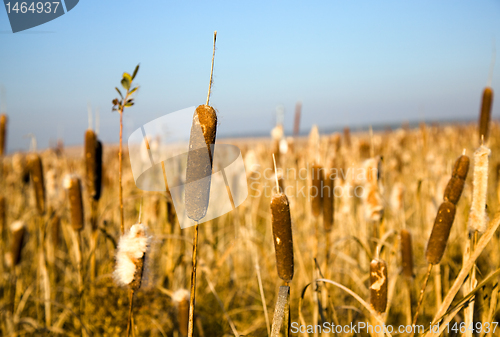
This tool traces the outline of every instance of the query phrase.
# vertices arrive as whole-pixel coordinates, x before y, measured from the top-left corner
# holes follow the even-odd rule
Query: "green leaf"
[[[129,80],[130,83],[132,81],[132,79],[129,73],[125,72],[124,71],[123,76],[124,80],[125,78]]]
[[[129,93],[129,95],[133,94],[136,90],[137,92],[138,87],[136,87],[132,89]]]
[[[135,69],[132,76],[132,80],[135,78],[139,69],[139,64],[138,64]]]
[[[128,102],[130,103],[126,103],[125,106],[126,107],[130,107],[134,105],[134,103],[132,102]]]
[[[116,90],[119,94],[122,99],[123,99],[123,96],[119,89],[116,87],[115,88]]]
[[[128,78],[124,77],[121,81],[122,87],[126,90],[128,91],[130,88],[130,82]]]

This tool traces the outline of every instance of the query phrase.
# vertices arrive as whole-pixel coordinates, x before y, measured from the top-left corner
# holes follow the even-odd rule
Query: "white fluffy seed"
[[[487,228],[486,205],[488,178],[488,160],[491,150],[482,144],[474,153],[473,189],[472,202],[469,217],[468,227],[470,232],[475,232],[484,233]]]
[[[120,238],[117,249],[116,258],[116,266],[113,275],[116,282],[120,285],[128,285],[133,281],[136,270],[136,263],[138,260],[143,258],[148,248],[151,238],[147,235],[146,228],[143,224],[136,224],[131,227],[129,231]]]

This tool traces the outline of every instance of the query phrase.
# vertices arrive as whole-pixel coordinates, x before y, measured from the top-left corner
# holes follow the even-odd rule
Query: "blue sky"
[[[100,110],[100,137],[106,142],[117,142],[119,129],[119,116],[111,111],[111,102],[123,71],[132,71],[137,63],[142,64],[137,79],[140,89],[136,97],[136,106],[126,111],[125,135],[151,120],[167,113],[205,103],[210,71],[213,31],[217,29],[218,35],[211,103],[219,112],[219,136],[265,134],[274,126],[276,105],[285,106],[285,128],[289,133],[292,129],[294,105],[299,100],[303,101],[302,130],[307,131],[315,123],[322,129],[413,121],[477,118],[482,91],[487,82],[494,37],[500,54],[500,0],[478,1],[300,1],[220,1],[202,2],[83,0],[71,11],[56,20],[20,33],[12,34],[5,9],[0,8],[0,83],[5,89],[5,106],[10,118],[8,149],[28,149],[29,142],[24,136],[29,133],[35,134],[41,147],[47,147],[50,140],[62,136],[67,144],[81,144],[87,124],[87,101]],[[500,86],[500,59],[494,71],[492,86],[494,90]],[[500,117],[500,105],[497,98],[493,108],[493,117]]]

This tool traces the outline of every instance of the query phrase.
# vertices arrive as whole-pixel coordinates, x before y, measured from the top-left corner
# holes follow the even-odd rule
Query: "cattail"
[[[474,152],[473,190],[472,201],[469,217],[468,227],[470,232],[475,232],[484,233],[487,227],[486,212],[486,203],[488,179],[488,166],[489,156],[491,153],[490,149],[483,145]]]
[[[479,122],[479,139],[481,142],[484,138],[484,142],[488,141],[490,123],[492,103],[493,103],[493,92],[491,87],[486,87],[483,92]]]
[[[74,175],[68,175],[64,178],[63,185],[66,190],[67,190],[70,210],[71,223],[73,230],[78,231],[82,230],[84,225],[84,216],[82,196],[80,179]]]
[[[456,161],[454,165],[452,173],[452,177],[456,177],[465,180],[467,176],[469,168],[470,161],[469,157],[465,155],[461,155]]]
[[[324,187],[322,195],[323,195],[323,220],[324,228],[326,232],[330,232],[332,230],[334,222],[334,216],[335,208],[334,210],[335,198],[334,191],[335,185],[334,181],[335,177],[333,173],[329,173],[331,174],[326,174],[324,181]],[[331,168],[335,167],[333,162],[332,162]]]
[[[179,289],[171,296],[177,308],[177,322],[179,327],[179,331],[182,336],[187,336],[188,334],[189,307],[189,291],[185,289]]]
[[[376,258],[371,261],[370,266],[370,302],[375,311],[379,313],[385,312],[387,305],[387,267],[386,262],[378,258]]]
[[[85,134],[85,142],[84,147],[85,157],[86,179],[86,183],[89,194],[94,200],[99,200],[100,196],[101,183],[102,171],[102,145],[100,141],[99,142],[96,135],[93,130],[88,129]]]
[[[21,260],[21,253],[24,241],[26,229],[26,224],[22,221],[16,221],[10,225],[10,229],[12,233],[12,238],[10,256],[11,260],[10,261],[11,266],[13,267],[19,264]]]
[[[444,194],[444,199],[445,201],[449,201],[454,204],[456,205],[458,202],[462,193],[465,184],[465,180],[455,177],[451,177],[446,187]]]
[[[116,258],[116,267],[113,274],[114,279],[119,285],[123,286],[127,285],[135,291],[140,288],[143,271],[145,255],[149,245],[150,239],[146,232],[146,227],[142,224],[136,224],[131,227],[129,231],[120,238],[117,249]]]
[[[439,207],[431,234],[427,244],[426,255],[427,262],[433,265],[440,263],[445,250],[456,212],[456,206],[452,203],[448,201],[444,201]]]
[[[39,155],[34,153],[31,153],[28,158],[28,164],[33,185],[35,196],[37,209],[40,215],[45,214],[45,188],[44,181],[43,168],[41,159]]]
[[[8,119],[6,114],[1,114],[0,117],[0,156],[3,156],[6,152],[6,144],[7,136],[6,132]]]
[[[101,141],[97,140],[96,145],[96,152],[95,183],[95,193],[93,197],[97,202],[99,200],[101,196],[102,180],[102,161],[103,149]]]
[[[402,271],[404,276],[408,278],[413,278],[414,273],[413,272],[413,262],[412,241],[412,237],[410,232],[406,229],[402,229],[400,234],[401,244],[401,249]]]
[[[274,242],[278,274],[280,278],[286,282],[290,282],[293,278],[294,270],[293,243],[290,212],[290,207],[288,199],[284,193],[273,195],[270,206],[272,215],[272,222]]]
[[[324,184],[323,169],[321,165],[314,163],[311,169],[311,202],[312,213],[314,217],[318,217],[321,215],[323,207],[323,186]]]
[[[217,118],[215,110],[211,107],[207,105],[199,105],[193,116],[187,163],[185,195],[187,216],[194,221],[200,221],[206,214],[209,201],[212,170],[212,161],[216,136],[217,122]]]

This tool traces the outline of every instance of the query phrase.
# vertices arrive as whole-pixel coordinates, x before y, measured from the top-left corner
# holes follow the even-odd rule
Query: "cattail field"
[[[500,337],[500,122],[495,94],[498,87],[494,33],[498,31],[498,1],[483,0],[480,5],[449,2],[359,2],[235,3],[131,2],[83,2],[68,0],[44,3],[64,7],[23,29],[12,23],[35,18],[34,2],[20,2],[0,25],[0,228],[0,337],[48,336],[109,337],[325,337]],[[487,84],[481,84],[486,71],[491,36],[492,53]],[[46,29],[13,35],[46,23]],[[222,27],[219,35],[211,25]]]
[[[82,136],[82,147],[5,154],[4,150],[9,118],[4,114],[0,119],[1,187],[0,336],[331,336],[498,336],[500,257],[500,123],[489,118],[483,104],[478,124],[425,124],[412,128],[405,126],[384,131],[356,131],[345,129],[343,133],[321,134],[315,126],[309,136],[285,136],[279,124],[268,139],[216,139],[239,147],[244,160],[249,194],[244,203],[224,216],[181,230],[170,192],[145,192],[136,187],[129,164],[128,147],[122,149],[122,172],[120,181],[119,145],[100,143],[98,135],[89,129]],[[186,203],[194,203],[190,216],[197,220],[204,216],[207,197],[195,198],[202,185],[186,193]],[[214,125],[215,111],[208,104],[196,108],[194,123]],[[371,330],[330,332],[324,328],[362,323],[373,325]],[[209,160],[194,167],[188,178],[196,180],[196,170],[211,171],[212,151]],[[215,127],[207,128],[209,144],[215,143]],[[421,330],[396,331],[401,326],[422,326]],[[124,224],[121,231],[120,184]],[[188,161],[202,160],[193,154]]]

